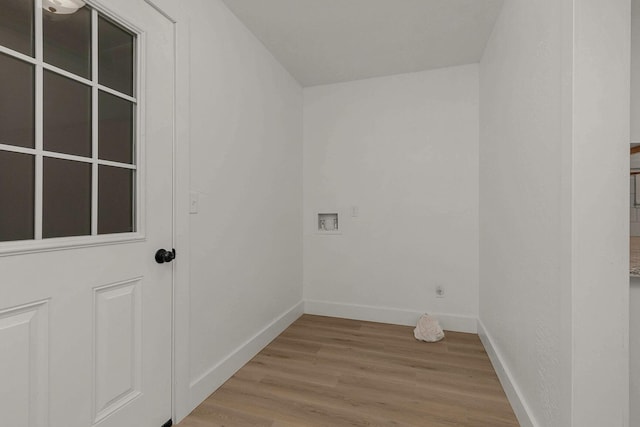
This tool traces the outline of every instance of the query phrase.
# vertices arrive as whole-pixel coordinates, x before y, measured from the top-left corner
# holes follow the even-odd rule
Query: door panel
[[[142,367],[141,340],[142,325],[141,312],[141,279],[106,286],[94,290],[94,328],[95,354],[93,371],[94,373],[95,421],[102,420],[121,407],[139,396],[141,392]]]
[[[174,61],[173,24],[142,0],[106,0],[89,4],[111,19],[123,23],[138,34],[137,54],[141,60],[138,65],[139,87],[138,95],[140,128],[135,143],[137,158],[135,176],[125,168],[116,170],[125,178],[113,181],[115,185],[134,181],[138,208],[127,207],[129,213],[138,217],[135,233],[110,236],[107,245],[100,235],[82,237],[82,246],[69,246],[70,240],[44,240],[43,250],[31,249],[27,241],[16,254],[0,250],[0,269],[2,276],[0,290],[0,412],[4,424],[14,427],[158,427],[171,418],[172,273],[173,263],[157,264],[153,257],[158,248],[172,248],[173,176],[173,109]],[[94,163],[91,171],[98,174],[91,191],[110,191],[108,182],[100,182],[100,170],[112,167]],[[116,203],[123,191],[113,189],[112,196],[105,201],[103,212],[115,211],[107,203]],[[115,229],[127,228],[126,218],[115,218]],[[91,208],[99,212],[99,195]],[[0,210],[8,208],[0,203]]]
[[[48,306],[47,301],[41,302],[11,309],[0,312],[0,346],[3,350],[0,354],[0,378],[12,385],[10,390],[4,387],[0,388],[0,400],[10,411],[3,412],[4,417],[3,424],[24,426],[45,425],[47,413],[47,407],[45,397],[47,393],[48,355]]]

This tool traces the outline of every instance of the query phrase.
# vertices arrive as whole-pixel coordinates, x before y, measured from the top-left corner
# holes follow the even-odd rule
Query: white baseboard
[[[482,342],[501,383],[509,401],[519,422],[522,427],[539,427],[540,425],[534,418],[530,409],[523,398],[520,390],[507,366],[506,366],[500,353],[495,346],[493,340],[482,322],[478,319],[478,334]]]
[[[301,301],[275,319],[268,325],[246,341],[221,361],[219,362],[202,375],[191,382],[190,387],[189,400],[191,403],[191,407],[187,413],[193,410],[243,366],[304,313],[304,303]]]
[[[415,326],[419,317],[424,312],[393,308],[340,303],[312,300],[305,300],[305,313],[310,314],[359,320],[393,324],[411,326]],[[477,333],[477,317],[470,316],[429,312],[438,318],[443,329],[451,331],[471,333]]]

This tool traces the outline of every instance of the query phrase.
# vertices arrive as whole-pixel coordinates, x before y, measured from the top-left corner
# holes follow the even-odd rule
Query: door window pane
[[[34,126],[34,66],[0,53],[0,143],[24,147],[33,148],[35,131]]]
[[[91,164],[51,158],[44,158],[43,182],[43,237],[48,238],[87,235],[91,235]]]
[[[128,169],[99,165],[98,210],[98,234],[105,234],[131,232],[135,231],[134,226],[134,210],[133,206],[134,184],[134,172]]]
[[[44,150],[89,157],[91,156],[91,88],[83,84],[61,76],[52,72],[44,71],[43,135]]]
[[[40,2],[35,0],[0,0],[0,61],[0,242],[135,232],[137,228],[136,182],[139,171],[135,166],[136,162],[137,108],[136,35],[90,6],[85,6],[68,15],[58,0]]]
[[[34,0],[2,0],[0,15],[0,44],[11,49],[33,57],[34,45]]]
[[[43,53],[45,62],[86,78],[91,78],[91,11],[86,6],[71,14],[56,14],[43,9]]]
[[[34,235],[34,183],[35,179],[34,164],[34,156],[25,154],[0,151],[0,241],[8,241],[33,239]]]
[[[131,164],[133,161],[134,106],[131,102],[101,91],[99,94],[99,102],[98,113],[99,117],[98,134],[99,158],[103,160],[107,160]]]
[[[98,70],[100,84],[128,95],[133,96],[134,67],[134,36],[106,19],[100,17],[98,24]]]

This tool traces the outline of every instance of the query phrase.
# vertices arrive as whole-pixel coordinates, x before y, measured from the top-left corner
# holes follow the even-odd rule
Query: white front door
[[[173,135],[174,41],[173,24],[143,0],[96,0],[72,14],[64,5],[68,0],[5,0],[0,15],[0,424],[13,427],[160,427],[171,418],[172,320],[172,276],[174,263],[157,263],[154,256],[159,248],[172,249],[173,187]]]

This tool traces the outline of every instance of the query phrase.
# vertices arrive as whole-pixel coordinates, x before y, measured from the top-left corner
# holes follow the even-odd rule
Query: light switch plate
[[[190,192],[189,210],[190,214],[197,214],[198,212],[199,204],[199,200],[198,193],[196,192]]]

